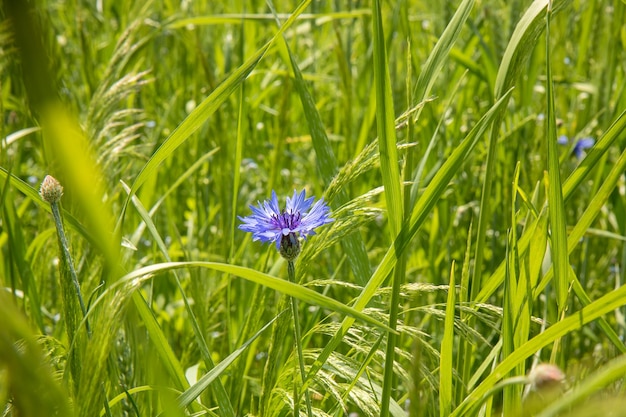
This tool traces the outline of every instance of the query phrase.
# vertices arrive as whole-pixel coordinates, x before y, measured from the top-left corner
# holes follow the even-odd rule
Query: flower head
[[[300,193],[294,192],[293,197],[286,199],[286,209],[280,210],[276,193],[272,190],[272,198],[263,202],[258,202],[258,206],[250,206],[253,215],[239,218],[243,223],[238,228],[244,231],[253,233],[253,240],[260,240],[264,242],[274,242],[285,258],[292,260],[299,254],[299,243],[297,238],[301,236],[306,239],[310,235],[316,234],[313,229],[333,221],[329,216],[329,208],[322,199],[313,204],[314,197],[305,198],[305,190]]]
[[[591,148],[595,144],[595,140],[590,137],[585,137],[578,140],[575,144],[572,150],[572,154],[578,159],[582,159],[584,150]],[[557,138],[557,142],[562,145],[567,145],[569,141],[567,135],[562,135]]]

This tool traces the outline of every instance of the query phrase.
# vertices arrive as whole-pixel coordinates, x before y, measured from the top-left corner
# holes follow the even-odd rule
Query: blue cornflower
[[[583,155],[583,151],[590,148],[595,144],[595,140],[590,137],[585,137],[578,140],[572,150],[572,154],[578,159],[582,159]],[[569,141],[567,135],[562,135],[557,138],[557,142],[562,145],[567,145]]]
[[[329,216],[329,208],[322,198],[313,205],[314,197],[305,198],[305,190],[298,194],[295,190],[292,198],[287,197],[285,209],[280,211],[276,194],[273,190],[271,200],[258,203],[258,207],[250,205],[253,215],[239,218],[243,223],[238,228],[244,231],[253,233],[253,241],[260,240],[264,242],[274,242],[281,255],[290,261],[295,259],[300,251],[299,236],[305,237],[316,234],[313,229],[333,221]]]

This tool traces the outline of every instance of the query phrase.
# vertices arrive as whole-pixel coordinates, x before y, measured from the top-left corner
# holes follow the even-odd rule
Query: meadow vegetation
[[[624,395],[626,368],[626,176],[626,2],[617,0],[268,1],[123,1],[4,0],[0,12],[0,205],[0,416],[437,416],[626,416]],[[239,227],[252,206],[277,194],[280,207],[295,190],[326,201],[331,219],[306,238],[292,267],[273,245],[256,241]]]

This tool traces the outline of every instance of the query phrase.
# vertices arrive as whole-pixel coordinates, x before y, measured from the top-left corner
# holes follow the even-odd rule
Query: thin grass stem
[[[294,323],[294,329],[295,343],[298,357],[299,369],[301,375],[302,383],[303,385],[306,378],[306,374],[304,362],[299,315],[298,310],[298,303],[295,297],[291,297],[291,306]],[[289,260],[288,263],[288,275],[290,282],[295,283],[295,265],[293,261]],[[311,403],[308,389],[305,389],[304,393],[307,409],[307,413],[309,417],[313,416]],[[294,396],[294,415],[299,415],[297,411],[299,407],[299,398]]]

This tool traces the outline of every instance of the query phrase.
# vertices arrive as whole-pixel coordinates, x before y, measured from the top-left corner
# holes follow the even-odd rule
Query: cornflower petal
[[[328,217],[328,213],[329,209],[327,205],[325,205],[323,199],[320,199],[313,207],[303,218],[301,222],[300,230],[304,237],[306,238],[307,235],[314,235],[315,233],[313,229],[321,225],[329,223],[334,220]]]
[[[292,198],[287,197],[286,207],[286,211],[292,213],[298,211],[302,213],[308,210],[314,200],[314,197],[311,197],[305,200],[305,190],[298,194],[296,190],[295,190]]]
[[[265,243],[274,242],[282,254],[285,248],[280,247],[288,242],[293,244],[294,238],[286,238],[291,235],[304,237],[315,234],[313,229],[333,221],[329,214],[329,208],[322,198],[313,205],[314,197],[306,198],[305,190],[299,193],[294,190],[293,197],[286,197],[286,209],[281,211],[279,207],[276,194],[273,190],[271,199],[263,202],[257,202],[257,206],[250,206],[253,215],[245,217],[237,216],[243,223],[239,225],[239,229],[253,234],[253,241],[260,240]]]

